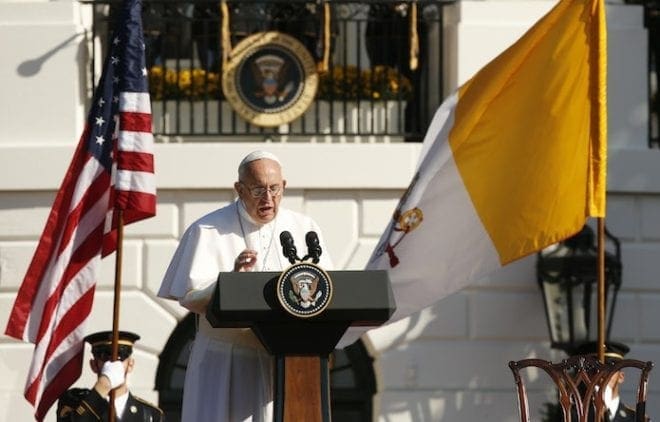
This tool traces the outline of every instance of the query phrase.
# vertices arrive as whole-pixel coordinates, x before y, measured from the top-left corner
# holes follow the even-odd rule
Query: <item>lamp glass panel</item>
[[[594,303],[591,297],[585,298],[586,293],[584,284],[572,285],[573,312],[574,336],[573,343],[579,343],[588,340],[589,328],[594,325],[587,325],[587,319],[591,315],[585,315],[586,310],[583,305],[583,299],[587,299],[590,303]]]
[[[568,313],[568,304],[564,293],[559,283],[543,282],[544,295],[548,312],[549,324],[552,341],[558,343],[566,342],[570,340]]]
[[[584,285],[580,284],[572,286],[570,293],[566,286],[560,283],[544,282],[543,286],[545,293],[545,299],[547,308],[552,341],[558,343],[567,343],[571,342],[571,338],[569,314],[569,300],[572,300],[572,307],[574,330],[574,341],[578,342],[587,341],[589,332],[588,327],[592,327],[596,325],[587,325],[587,318],[592,318],[592,315],[585,315],[585,310],[582,304],[582,299],[585,293]],[[590,298],[593,304],[594,298]],[[569,298],[569,294],[573,295]]]

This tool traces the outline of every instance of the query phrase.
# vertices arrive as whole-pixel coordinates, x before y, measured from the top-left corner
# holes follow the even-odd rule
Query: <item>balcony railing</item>
[[[248,0],[228,2],[228,8],[223,10],[218,1],[143,0],[143,19],[155,134],[164,141],[217,140],[262,140],[320,142],[358,142],[419,141],[443,97],[442,29],[444,1],[393,2],[389,0],[361,2],[339,0],[328,2],[293,0],[256,1]],[[248,35],[276,31],[292,36],[302,44],[318,67],[318,87],[313,99],[300,116],[286,123],[266,126],[254,122],[235,110],[223,89],[223,45],[235,49]],[[104,46],[119,2],[94,2],[94,46]],[[96,47],[94,54],[96,73],[105,48]],[[417,57],[418,67],[411,66],[411,56]],[[223,23],[229,30],[229,37],[223,37]],[[418,48],[415,54],[415,36]]]
[[[644,16],[645,26],[648,32],[648,79],[649,105],[649,143],[650,147],[660,148],[660,1],[656,0],[647,0],[643,2],[644,8]]]
[[[418,0],[414,2],[328,0],[330,21],[326,27],[324,2],[320,0],[245,0],[229,2],[224,16],[219,1],[143,0],[143,18],[155,133],[162,141],[221,140],[271,140],[285,142],[384,142],[400,140],[420,141],[434,113],[444,97],[443,8],[455,0]],[[265,127],[253,124],[230,105],[222,88],[222,23],[227,23],[229,44],[233,48],[251,34],[267,31],[276,31],[293,36],[300,41],[318,64],[324,63],[324,54],[328,54],[327,68],[319,72],[319,86],[313,101],[302,115],[285,124]],[[626,0],[626,3],[643,5],[649,38],[648,63],[649,147],[660,148],[659,40],[660,12],[657,0]],[[94,9],[94,50],[91,79],[97,81],[98,64],[102,61],[104,47],[119,0],[89,1]],[[410,68],[412,33],[418,38],[418,68]],[[412,19],[412,4],[416,4],[416,19]]]

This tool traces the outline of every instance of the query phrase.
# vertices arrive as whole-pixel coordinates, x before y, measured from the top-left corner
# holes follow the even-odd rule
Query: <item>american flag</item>
[[[35,408],[35,419],[42,420],[53,403],[77,380],[81,373],[85,322],[91,311],[101,258],[114,251],[117,246],[118,209],[122,212],[124,225],[155,215],[156,200],[150,103],[145,62],[140,0],[124,0],[115,31],[110,40],[102,74],[95,93],[84,131],[55,200],[31,263],[16,298],[6,329],[6,335],[36,344],[24,392],[26,398]]]

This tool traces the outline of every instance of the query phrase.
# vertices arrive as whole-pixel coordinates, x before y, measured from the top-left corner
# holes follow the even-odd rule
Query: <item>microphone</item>
[[[307,233],[305,238],[308,250],[308,254],[307,257],[312,258],[312,262],[316,265],[319,261],[319,258],[322,252],[322,250],[319,243],[319,239],[316,232],[311,231]]]
[[[282,250],[285,257],[286,256],[291,264],[294,264],[296,260],[299,260],[293,238],[289,231],[284,231],[280,233],[280,242],[282,246]]]

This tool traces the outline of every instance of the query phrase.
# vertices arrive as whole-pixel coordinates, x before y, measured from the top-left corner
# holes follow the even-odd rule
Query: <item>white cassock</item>
[[[291,265],[283,255],[279,239],[280,232],[287,230],[292,234],[299,258],[306,255],[305,234],[312,230],[318,234],[322,252],[318,265],[325,269],[331,269],[331,261],[328,255],[319,226],[309,217],[280,207],[276,219],[265,225],[255,224],[239,200],[199,219],[186,230],[170,263],[158,293],[159,297],[178,300],[182,305],[191,308],[190,298],[196,295],[206,296],[211,294],[219,272],[233,271],[235,260],[242,250],[251,249],[257,251],[257,261],[254,271],[280,271]],[[198,318],[199,324],[186,371],[182,413],[182,422],[199,422],[272,421],[273,409],[273,360],[250,329],[212,328],[203,315]]]

